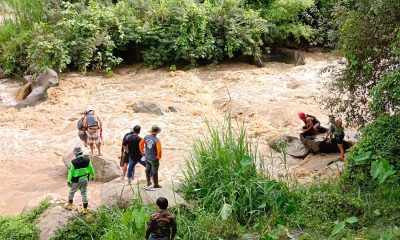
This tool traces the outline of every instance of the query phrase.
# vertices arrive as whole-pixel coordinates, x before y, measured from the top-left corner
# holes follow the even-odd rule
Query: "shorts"
[[[342,134],[335,134],[335,139],[337,144],[343,144],[344,136],[346,135]]]
[[[90,144],[101,144],[100,134],[100,130],[98,129],[88,129],[87,132],[88,138],[87,143]]]

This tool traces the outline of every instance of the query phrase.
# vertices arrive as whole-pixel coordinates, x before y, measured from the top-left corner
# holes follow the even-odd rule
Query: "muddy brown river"
[[[297,135],[302,122],[297,119],[297,112],[302,111],[318,116],[323,123],[327,122],[329,112],[324,112],[314,99],[321,91],[323,83],[330,80],[329,74],[320,74],[321,70],[328,65],[337,65],[336,60],[330,53],[305,53],[307,65],[299,66],[281,63],[268,63],[262,69],[246,63],[230,62],[200,67],[187,71],[171,72],[167,69],[152,70],[139,64],[121,67],[115,70],[114,75],[110,78],[92,73],[85,75],[78,73],[60,74],[60,86],[48,89],[48,100],[34,107],[29,107],[19,110],[5,106],[14,102],[12,96],[17,87],[16,83],[0,83],[0,96],[3,100],[0,104],[0,193],[0,214],[18,214],[26,203],[47,193],[54,193],[66,198],[68,191],[66,180],[67,170],[62,161],[62,156],[72,150],[74,146],[82,145],[77,135],[76,123],[88,105],[93,106],[104,125],[103,133],[104,137],[103,154],[113,157],[117,161],[120,151],[121,138],[135,124],[142,125],[142,136],[153,124],[157,124],[163,129],[159,136],[163,145],[164,153],[160,168],[162,181],[179,181],[184,160],[189,153],[192,140],[206,131],[204,120],[208,118],[211,122],[222,121],[229,110],[234,119],[244,121],[249,133],[260,143],[260,151],[268,152],[267,140],[279,134]],[[133,112],[132,105],[138,101],[147,101],[157,103],[165,110],[171,106],[180,109],[177,113],[164,111],[162,116]],[[91,182],[89,189],[91,209],[100,204],[101,183]],[[139,178],[143,178],[143,167],[135,168]],[[277,162],[273,169],[280,171],[281,163]],[[80,203],[80,197],[77,193],[75,202]]]

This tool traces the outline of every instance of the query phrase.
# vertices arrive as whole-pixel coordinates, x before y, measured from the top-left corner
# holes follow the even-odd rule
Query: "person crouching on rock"
[[[82,214],[88,214],[88,198],[87,189],[90,177],[93,179],[95,175],[94,169],[91,162],[89,157],[83,155],[83,151],[81,147],[75,147],[74,149],[75,159],[71,161],[70,168],[68,174],[67,184],[70,188],[68,198],[68,202],[67,209],[72,211],[73,207],[73,201],[74,195],[79,189],[82,195],[83,209]]]
[[[167,211],[168,205],[168,200],[163,197],[159,197],[156,201],[157,206],[159,207],[159,211],[151,216],[150,220],[147,227],[145,239],[149,240],[174,240],[177,230],[176,219],[175,215]]]
[[[305,124],[302,128],[302,132],[303,136],[312,136],[317,134],[321,125],[320,121],[315,117],[311,115],[306,114],[303,112],[299,112],[298,115],[299,119],[301,119],[304,123]]]
[[[146,170],[145,170],[147,182],[147,186],[151,186],[151,182],[150,178],[152,175],[154,184],[153,187],[156,188],[162,188],[159,184],[158,177],[159,162],[162,156],[162,152],[161,143],[159,139],[155,136],[161,132],[161,128],[154,124],[149,132],[150,134],[145,136],[140,142],[139,145],[141,153],[145,156],[146,162]]]
[[[102,127],[102,124],[99,118],[94,113],[93,107],[89,107],[87,111],[87,115],[85,117],[83,121],[83,126],[87,128],[88,139],[87,143],[89,144],[91,150],[91,154],[93,157],[94,148],[95,144],[98,151],[98,155],[101,156],[101,148],[100,150],[101,144],[100,131]]]

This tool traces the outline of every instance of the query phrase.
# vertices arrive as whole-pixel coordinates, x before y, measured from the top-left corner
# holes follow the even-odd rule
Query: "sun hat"
[[[161,132],[161,128],[159,126],[155,125],[153,125],[151,129],[151,130],[148,131],[152,134],[157,134]]]
[[[83,151],[81,147],[75,147],[73,151],[76,156],[81,155],[79,154],[83,154]]]

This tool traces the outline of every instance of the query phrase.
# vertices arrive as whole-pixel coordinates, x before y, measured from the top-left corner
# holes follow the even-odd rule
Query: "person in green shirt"
[[[70,188],[68,199],[69,199],[67,207],[68,211],[73,209],[73,201],[74,195],[79,189],[81,192],[83,205],[83,209],[82,214],[88,214],[88,199],[87,188],[89,181],[90,176],[94,180],[95,173],[91,162],[89,157],[83,155],[83,151],[81,147],[75,147],[74,149],[75,159],[71,161],[70,168],[68,174],[67,184]]]

